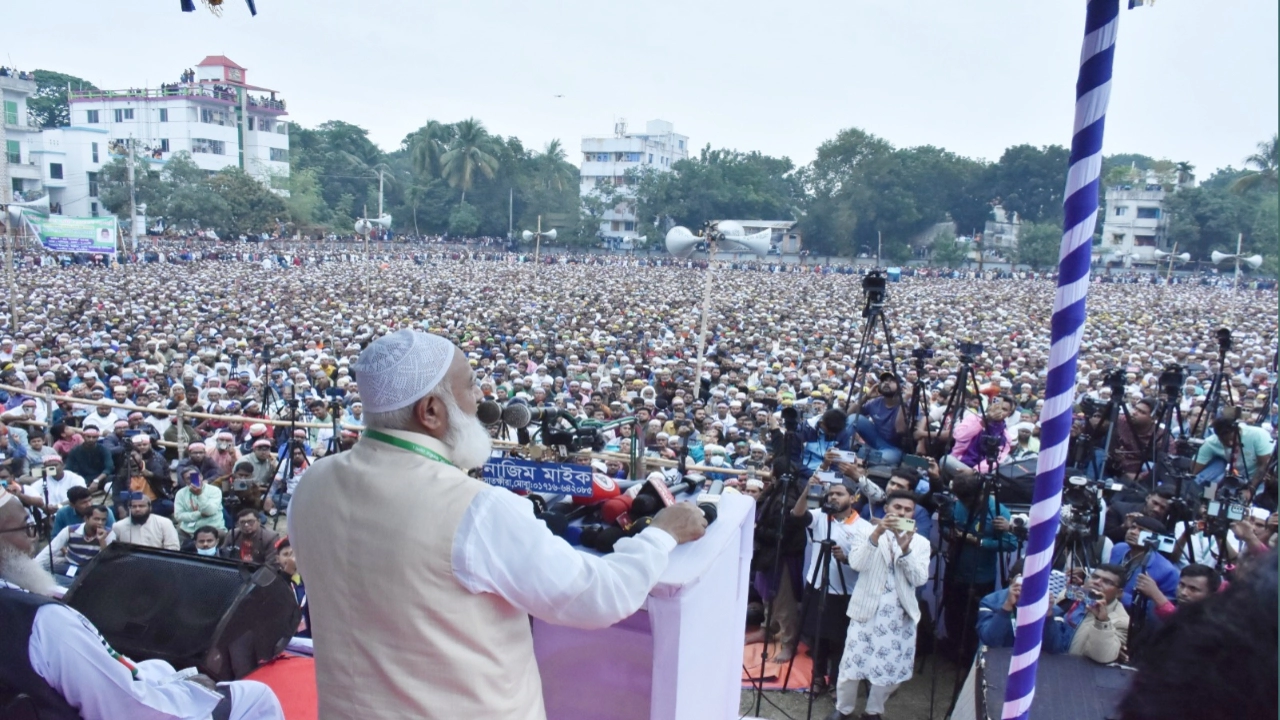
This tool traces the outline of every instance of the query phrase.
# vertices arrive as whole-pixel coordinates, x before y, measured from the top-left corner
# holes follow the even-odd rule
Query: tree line
[[[536,151],[517,138],[491,134],[480,120],[470,118],[452,123],[429,120],[388,152],[375,145],[364,128],[335,119],[313,128],[291,125],[289,176],[273,182],[288,195],[273,193],[236,168],[206,175],[179,152],[159,171],[146,162],[137,165],[139,201],[148,203],[148,214],[181,229],[204,227],[234,234],[270,231],[350,234],[354,218],[378,214],[380,177],[383,210],[393,216],[393,231],[406,234],[503,237],[535,226],[539,215],[560,231],[559,243],[595,245],[603,213],[625,202],[637,212],[640,233],[658,243],[673,224],[700,227],[705,220],[725,218],[794,220],[811,253],[851,256],[880,249],[886,259],[900,262],[937,249],[946,263],[963,263],[965,250],[934,242],[929,230],[950,220],[961,235],[980,234],[996,205],[1022,220],[1017,261],[1041,268],[1056,264],[1069,150],[1062,146],[1013,145],[994,162],[965,157],[935,146],[900,147],[853,127],[820,144],[813,162],[797,167],[789,158],[707,147],[663,172],[649,165],[630,172],[626,184],[581,195],[579,173],[559,139]],[[1263,254],[1273,272],[1280,243],[1277,173],[1280,157],[1274,136],[1244,160],[1244,168],[1219,168],[1195,187],[1183,187],[1166,198],[1170,241],[1200,260],[1215,250],[1234,253],[1237,234],[1244,234],[1246,252]],[[1148,170],[1185,180],[1195,172],[1193,165],[1133,153],[1104,157],[1099,195],[1103,201],[1106,187],[1135,182]],[[49,128],[66,124],[66,85],[93,87],[78,77],[36,70],[38,90],[31,104],[33,120]],[[109,212],[127,211],[128,192],[120,190],[127,169],[118,158],[104,170],[102,200]]]

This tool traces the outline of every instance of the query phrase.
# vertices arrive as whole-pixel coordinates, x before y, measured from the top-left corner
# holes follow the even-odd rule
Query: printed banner
[[[42,245],[51,252],[77,252],[107,254],[114,254],[117,250],[116,236],[117,232],[117,220],[114,216],[100,217],[70,217],[45,215],[24,210],[23,217],[31,231],[38,236]]]
[[[584,496],[592,496],[593,474],[590,467],[557,463],[544,463],[510,458],[492,459],[483,466],[483,481],[495,486],[515,490]]]

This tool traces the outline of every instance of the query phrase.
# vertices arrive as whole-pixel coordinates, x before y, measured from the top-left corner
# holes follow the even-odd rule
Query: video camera
[[[959,349],[962,359],[969,358],[968,362],[972,362],[972,358],[984,353],[985,349],[983,344],[966,341],[959,343]]]
[[[931,359],[935,357],[935,352],[933,348],[929,347],[918,347],[912,350],[912,357],[919,360]]]
[[[862,287],[866,300],[866,304],[862,312],[862,317],[869,317],[876,311],[883,307],[887,293],[887,279],[881,270],[877,269],[872,271],[863,279]]]

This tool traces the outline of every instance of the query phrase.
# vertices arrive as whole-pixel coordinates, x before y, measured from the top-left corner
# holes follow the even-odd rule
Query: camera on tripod
[[[929,347],[918,347],[912,350],[912,357],[919,360],[931,359],[935,357],[935,352],[933,348]]]
[[[1223,352],[1229,351],[1233,345],[1230,328],[1220,328],[1215,334],[1220,350]]]
[[[1097,522],[1101,507],[1101,489],[1089,481],[1087,477],[1077,475],[1069,478],[1064,486],[1062,497],[1061,523],[1064,529],[1085,536],[1092,536],[1097,528]]]
[[[972,362],[972,358],[984,353],[985,349],[983,344],[966,341],[959,343],[959,350],[962,357],[962,361],[967,362]]]
[[[877,269],[872,271],[863,279],[862,286],[866,301],[862,314],[863,317],[868,317],[875,311],[883,307],[887,292],[887,281],[883,272]]]
[[[1164,368],[1158,380],[1158,386],[1161,392],[1165,394],[1170,401],[1177,401],[1185,380],[1184,371],[1180,365],[1174,364],[1170,364]]]

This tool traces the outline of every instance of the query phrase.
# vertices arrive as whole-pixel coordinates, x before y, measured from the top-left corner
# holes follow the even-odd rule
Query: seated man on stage
[[[274,692],[261,682],[243,681],[216,684],[202,674],[176,675],[174,667],[158,659],[136,662],[113,651],[86,617],[48,596],[57,588],[55,580],[30,557],[37,526],[27,524],[26,512],[9,493],[0,493],[0,628],[0,707],[22,694],[29,699],[15,701],[34,718],[80,718],[84,720],[119,720],[127,717],[166,720],[209,718],[216,720],[283,720],[284,714]]]
[[[1122,588],[1123,568],[1102,564],[1085,583],[1085,593],[1093,593],[1092,601],[1061,601],[1052,608],[1052,617],[1046,618],[1043,633],[1043,648],[1047,653],[1079,655],[1104,664],[1116,661],[1126,641],[1129,622],[1127,613],[1117,601]],[[977,622],[977,634],[980,642],[989,647],[1014,647],[1016,625],[1016,607],[1022,587],[1020,575],[1007,588],[991,593],[981,600]]]

